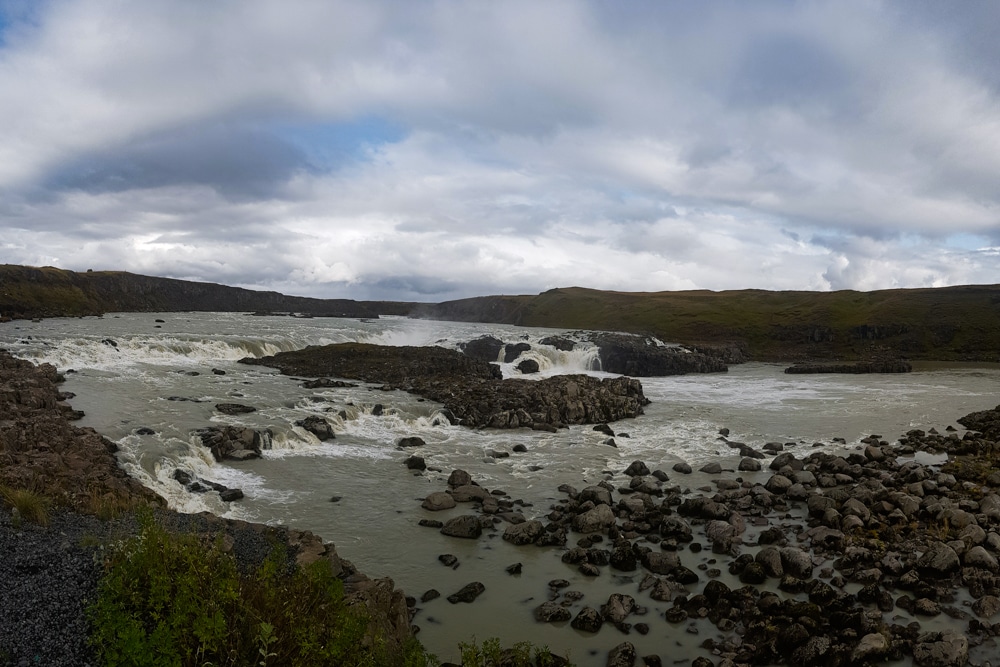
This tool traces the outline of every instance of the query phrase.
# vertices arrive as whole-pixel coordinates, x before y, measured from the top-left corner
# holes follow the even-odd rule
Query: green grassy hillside
[[[771,292],[758,290],[639,293],[608,292],[578,288],[555,289],[536,296],[494,296],[448,302],[417,310],[420,316],[467,321],[501,322],[531,326],[618,330],[655,335],[663,340],[693,344],[743,343],[756,360],[791,360],[811,358],[850,359],[863,357],[878,347],[912,359],[999,361],[1000,357],[1000,286],[964,286],[960,287],[859,292]]]

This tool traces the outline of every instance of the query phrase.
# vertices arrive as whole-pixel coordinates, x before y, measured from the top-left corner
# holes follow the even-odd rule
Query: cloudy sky
[[[695,289],[872,289],[1000,282],[1000,4],[990,1],[666,2],[226,0],[0,0],[0,263],[121,270],[314,296],[435,301],[485,294],[533,293],[571,285],[630,291]]]

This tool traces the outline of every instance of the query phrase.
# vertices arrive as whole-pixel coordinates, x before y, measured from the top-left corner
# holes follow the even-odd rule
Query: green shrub
[[[404,665],[408,667],[424,667],[430,660],[416,641],[401,655],[392,655],[378,638],[369,637],[367,619],[345,606],[342,584],[322,560],[306,568],[289,568],[282,549],[274,549],[270,558],[251,572],[241,572],[234,558],[223,551],[219,542],[210,543],[191,534],[174,534],[159,526],[148,513],[140,517],[140,534],[109,549],[98,597],[89,610],[93,642],[102,663],[110,667],[125,665],[221,667],[250,665],[361,666]]]

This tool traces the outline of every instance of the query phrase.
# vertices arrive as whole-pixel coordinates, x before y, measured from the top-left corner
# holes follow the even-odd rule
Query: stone
[[[879,633],[869,633],[862,637],[851,653],[851,660],[857,663],[861,663],[866,664],[870,661],[878,661],[884,658],[889,649],[889,643],[885,636]]]
[[[460,603],[471,603],[480,595],[485,591],[485,586],[479,582],[473,582],[465,586],[457,592],[447,597],[448,601],[453,604]]]
[[[739,463],[737,468],[739,471],[752,472],[760,471],[762,468],[760,461],[751,457],[743,457]]]
[[[967,637],[961,633],[950,629],[939,633],[934,633],[928,638],[915,644],[913,648],[914,664],[918,667],[960,667],[967,664],[968,660],[969,643]]]
[[[458,505],[452,495],[445,492],[433,492],[424,499],[421,506],[424,509],[431,511],[440,511],[454,508]]]
[[[418,436],[402,437],[397,442],[397,448],[403,449],[407,448],[424,446],[426,444],[424,440]]]
[[[215,405],[215,409],[219,412],[231,416],[256,412],[256,408],[255,407],[234,403],[220,403]]]
[[[613,512],[609,506],[605,504],[601,504],[581,514],[576,515],[572,521],[572,526],[575,531],[582,533],[589,533],[600,532],[615,524],[616,518]]]
[[[985,595],[972,603],[972,610],[979,618],[989,619],[996,615],[1000,610],[1000,598],[993,595]]]
[[[533,520],[517,524],[511,524],[507,526],[503,534],[502,539],[516,545],[525,545],[533,543],[536,540],[545,532],[545,528],[541,521]]]
[[[471,476],[468,472],[460,469],[455,469],[449,476],[447,483],[450,488],[455,488],[470,485],[473,483]]]
[[[610,650],[607,661],[607,667],[634,667],[637,656],[635,647],[629,642],[623,642]]]
[[[699,469],[701,473],[702,472],[708,474],[719,474],[723,471],[720,463],[716,462],[711,462]]]
[[[461,538],[472,539],[476,539],[480,537],[482,533],[482,525],[478,517],[471,515],[462,515],[448,520],[444,524],[440,531],[444,535]]]
[[[571,614],[567,608],[553,601],[548,601],[535,608],[534,615],[536,621],[549,623],[554,622],[562,622],[570,620]]]
[[[601,614],[606,621],[616,625],[622,623],[624,619],[634,612],[637,607],[635,600],[627,594],[613,593],[609,597],[607,602],[601,607]]]
[[[412,456],[406,459],[404,463],[408,469],[413,470],[423,471],[427,469],[427,466],[424,458],[419,456]]]
[[[638,460],[633,462],[625,469],[624,474],[631,477],[640,476],[647,476],[651,474],[650,470],[644,462]]]
[[[958,571],[961,567],[959,557],[953,548],[942,542],[938,542],[933,544],[921,555],[916,564],[917,569],[926,576],[939,577],[945,577]]]
[[[332,425],[325,419],[318,416],[313,415],[301,420],[296,421],[295,425],[300,427],[317,437],[320,441],[333,440],[335,436]]]
[[[681,474],[692,474],[692,467],[687,463],[682,461],[682,462],[675,463],[672,467],[673,470]]]
[[[244,493],[239,489],[226,489],[220,492],[220,498],[225,502],[230,502],[244,498]]]
[[[974,546],[964,554],[964,560],[966,567],[973,567],[987,570],[993,573],[998,572],[998,562],[996,557],[991,554],[982,546]]]

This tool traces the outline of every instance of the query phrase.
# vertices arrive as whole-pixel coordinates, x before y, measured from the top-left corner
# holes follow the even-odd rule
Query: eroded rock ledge
[[[244,359],[241,363],[256,364],[277,368],[284,374],[311,377],[329,376],[382,384],[386,389],[401,389],[441,403],[453,414],[459,424],[471,427],[514,428],[610,422],[642,414],[642,407],[647,404],[640,381],[626,377],[600,379],[583,375],[558,376],[538,381],[510,379],[502,381],[499,367],[452,350],[436,347],[390,347],[356,343],[348,343],[309,348],[258,359]]]

